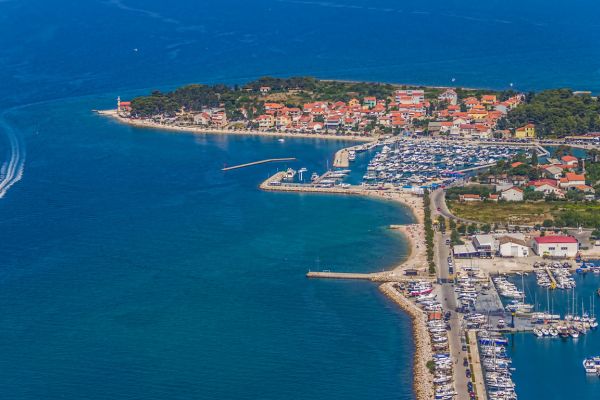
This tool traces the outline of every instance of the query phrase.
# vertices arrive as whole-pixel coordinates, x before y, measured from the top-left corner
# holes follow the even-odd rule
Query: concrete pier
[[[475,330],[470,330],[467,332],[469,343],[470,363],[472,371],[472,377],[475,388],[475,391],[479,400],[487,400],[487,394],[479,350],[477,336]]]
[[[365,145],[361,144],[338,150],[335,154],[333,164],[334,167],[339,168],[345,168],[349,167],[350,160],[349,159],[349,153],[351,150],[355,150]],[[368,142],[368,147],[371,148],[377,144],[377,139],[373,139],[369,144]]]
[[[290,157],[288,158],[275,158],[256,161],[248,163],[241,164],[228,167],[225,167],[220,170],[224,171],[227,171],[242,168],[268,163],[275,162],[292,161],[296,160],[296,158]]]
[[[397,283],[415,281],[415,280],[426,281],[435,281],[435,277],[428,275],[407,276],[402,274],[401,272],[387,271],[372,273],[348,273],[344,272],[318,271],[310,271],[306,274],[306,278],[329,279],[367,280],[377,282],[393,282]]]
[[[325,271],[319,272],[315,272],[311,271],[306,274],[307,278],[313,278],[336,279],[373,280],[377,274],[363,273],[353,273],[333,272]]]

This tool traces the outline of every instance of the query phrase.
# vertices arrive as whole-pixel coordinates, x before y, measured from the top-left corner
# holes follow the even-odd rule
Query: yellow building
[[[516,129],[515,132],[515,138],[520,139],[536,138],[535,137],[535,125],[533,124],[528,124],[526,125]]]
[[[348,102],[348,106],[350,107],[354,107],[360,105],[360,101],[358,99],[354,98],[352,99]]]

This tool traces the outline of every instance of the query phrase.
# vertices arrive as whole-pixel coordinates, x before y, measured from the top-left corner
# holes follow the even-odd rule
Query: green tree
[[[535,167],[539,166],[538,165],[538,158],[537,149],[534,148],[532,151],[531,158],[531,165]]]
[[[474,224],[470,224],[468,227],[468,233],[471,235],[475,234],[477,231],[477,226]]]
[[[460,245],[465,243],[461,240],[461,235],[456,231],[458,230],[452,230],[451,235],[451,243],[454,247],[454,245]]]

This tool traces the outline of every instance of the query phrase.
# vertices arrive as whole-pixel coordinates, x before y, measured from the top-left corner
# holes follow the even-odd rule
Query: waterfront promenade
[[[362,142],[371,142],[377,140],[377,137],[360,135],[341,135],[317,132],[311,133],[302,133],[278,131],[270,131],[251,129],[232,129],[208,128],[192,125],[182,126],[155,122],[145,119],[141,119],[127,118],[119,115],[115,108],[110,110],[97,110],[96,112],[100,115],[113,118],[119,122],[133,126],[143,128],[149,128],[172,131],[176,132],[205,134],[243,136],[258,136],[278,138],[308,138],[332,140],[338,140]]]

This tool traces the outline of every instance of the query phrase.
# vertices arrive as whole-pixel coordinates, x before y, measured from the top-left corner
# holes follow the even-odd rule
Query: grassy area
[[[553,206],[551,203],[505,203],[501,202],[497,203],[493,202],[463,203],[456,201],[448,201],[448,206],[454,215],[461,218],[491,224],[497,223],[500,224],[524,224],[529,225],[540,224],[546,219],[552,219],[551,211]]]
[[[517,224],[530,225],[541,224],[546,220],[560,220],[571,221],[570,216],[581,216],[581,221],[577,220],[577,223],[571,222],[566,225],[575,227],[579,222],[587,227],[594,227],[597,222],[592,216],[600,215],[600,204],[595,202],[589,203],[543,202],[525,202],[521,203],[499,202],[461,203],[457,201],[448,201],[448,206],[454,215],[458,217],[483,223],[494,224],[494,223],[503,224]]]

